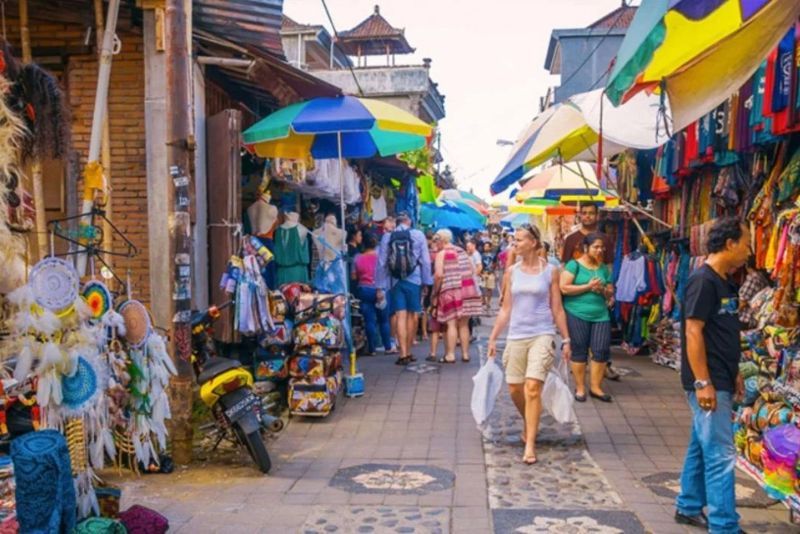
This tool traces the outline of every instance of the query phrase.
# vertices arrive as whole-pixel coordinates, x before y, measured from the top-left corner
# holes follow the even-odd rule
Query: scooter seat
[[[229,370],[242,367],[242,365],[239,361],[227,358],[217,357],[213,357],[208,360],[204,366],[203,370],[198,377],[198,384],[202,384],[211,380],[215,377]]]

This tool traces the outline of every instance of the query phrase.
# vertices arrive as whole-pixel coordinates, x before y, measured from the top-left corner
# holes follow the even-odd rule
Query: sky
[[[440,122],[443,159],[454,172],[459,188],[473,191],[482,198],[490,199],[489,185],[504,164],[511,147],[497,145],[498,138],[513,141],[538,112],[539,99],[546,94],[548,88],[558,85],[559,77],[550,75],[543,67],[552,29],[585,27],[621,5],[621,0],[387,0],[326,0],[337,31],[350,29],[370,15],[376,3],[380,5],[382,15],[393,26],[405,29],[406,38],[416,51],[412,56],[397,56],[398,63],[421,64],[424,57],[432,58],[430,76],[445,96],[446,117]],[[299,23],[322,24],[331,31],[321,0],[284,0],[284,13]]]

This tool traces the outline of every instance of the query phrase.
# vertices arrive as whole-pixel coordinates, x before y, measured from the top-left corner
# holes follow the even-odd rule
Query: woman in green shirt
[[[560,284],[564,307],[566,311],[572,349],[572,369],[576,384],[575,400],[584,403],[586,399],[585,379],[587,362],[590,348],[592,356],[589,393],[593,398],[606,402],[611,402],[612,398],[602,390],[602,383],[607,363],[610,357],[611,325],[608,307],[613,301],[614,288],[608,267],[604,264],[605,240],[601,234],[588,234],[583,241],[583,254],[579,259],[569,261],[561,273]]]

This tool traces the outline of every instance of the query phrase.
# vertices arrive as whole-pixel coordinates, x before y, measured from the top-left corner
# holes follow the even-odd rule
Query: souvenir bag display
[[[285,321],[289,312],[288,304],[285,295],[280,291],[271,291],[269,294],[269,300],[270,312],[274,322],[277,324]]]
[[[314,321],[297,324],[294,330],[294,342],[296,348],[310,347],[316,345],[331,349],[341,349],[344,345],[344,332],[342,322],[338,319],[332,316],[326,316]]]
[[[288,375],[287,359],[286,352],[280,347],[276,346],[258,347],[254,355],[254,379],[257,381],[275,381],[285,379]]]
[[[337,371],[332,376],[309,379],[297,379],[293,378],[289,380],[289,390],[288,399],[290,412],[294,415],[313,416],[327,416],[335,406],[337,396],[341,386],[341,372]]]
[[[328,350],[320,345],[315,345],[297,350],[289,359],[288,370],[289,375],[293,378],[297,378],[312,379],[331,376],[341,369],[342,363],[341,351],[337,350]]]
[[[285,347],[292,344],[293,322],[287,319],[282,322],[275,324],[272,330],[264,334],[260,337],[259,344],[262,346],[269,346],[276,345]]]
[[[294,316],[297,323],[308,321],[330,315],[341,321],[345,319],[347,302],[344,295],[325,294],[313,293],[303,293],[298,296],[294,305]]]

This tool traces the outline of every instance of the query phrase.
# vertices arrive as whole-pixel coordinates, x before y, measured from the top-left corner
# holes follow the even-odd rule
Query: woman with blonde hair
[[[515,265],[508,265],[502,305],[488,342],[488,358],[495,358],[497,338],[508,325],[507,340],[503,360],[511,398],[524,420],[523,438],[525,449],[522,461],[529,466],[537,462],[535,444],[542,407],[541,395],[544,382],[555,361],[556,347],[556,330],[562,335],[562,356],[568,361],[571,355],[566,314],[562,303],[558,269],[543,259],[539,253],[542,243],[539,231],[535,226],[524,224],[515,233],[514,254],[519,260]]]
[[[462,361],[466,362],[470,361],[469,351],[470,345],[469,319],[482,313],[482,304],[480,291],[475,282],[475,269],[467,253],[461,248],[453,244],[453,233],[447,229],[440,229],[435,233],[440,249],[436,256],[434,271],[433,300],[435,304],[435,320],[445,328],[445,354],[439,363],[455,363],[456,346],[460,340],[462,351]]]

